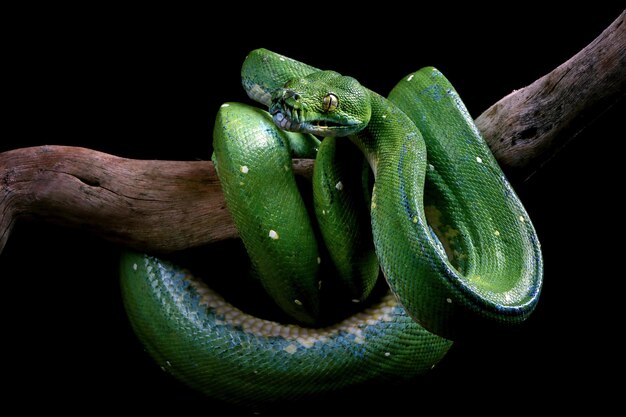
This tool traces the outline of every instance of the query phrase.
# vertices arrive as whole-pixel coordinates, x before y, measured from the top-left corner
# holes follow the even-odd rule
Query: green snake
[[[542,258],[538,239],[529,217],[496,162],[455,90],[444,76],[432,67],[405,76],[386,99],[360,85],[355,79],[330,71],[324,71],[263,49],[250,52],[242,68],[242,84],[249,96],[267,107],[270,112],[240,103],[224,103],[218,113],[214,130],[214,159],[228,207],[251,258],[255,277],[285,314],[280,321],[256,317],[239,309],[186,270],[156,257],[133,253],[124,254],[121,267],[122,289],[128,314],[137,335],[161,367],[190,386],[213,397],[240,404],[256,404],[298,399],[370,381],[409,379],[426,372],[444,356],[456,336],[524,320],[535,308],[542,284]],[[291,169],[291,157],[318,153],[313,178],[314,209],[317,219],[311,219]],[[366,176],[355,148],[365,157],[375,176],[371,195]],[[379,266],[390,290],[381,295],[376,289]],[[334,305],[341,305],[347,313],[332,321]],[[334,288],[336,296],[325,295],[324,288]],[[371,221],[371,230],[358,226]]]

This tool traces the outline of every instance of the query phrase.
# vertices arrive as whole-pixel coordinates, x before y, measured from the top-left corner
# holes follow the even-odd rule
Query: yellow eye
[[[324,112],[330,112],[335,110],[338,106],[338,100],[337,96],[331,93],[329,93],[324,97],[323,102],[323,108]]]

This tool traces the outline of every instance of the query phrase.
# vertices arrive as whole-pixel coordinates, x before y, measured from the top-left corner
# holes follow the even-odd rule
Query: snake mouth
[[[308,133],[320,136],[344,136],[350,134],[350,127],[333,121],[321,119],[302,120],[302,119],[296,116],[294,118],[294,112],[289,113],[278,110],[276,110],[271,113],[275,124],[283,130],[294,132]]]

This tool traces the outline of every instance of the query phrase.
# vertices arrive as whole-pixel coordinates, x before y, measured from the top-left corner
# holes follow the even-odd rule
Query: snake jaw
[[[298,122],[298,116],[295,115],[296,113],[289,114],[278,111],[278,112],[273,113],[273,122],[279,127],[284,130],[294,132],[307,133],[323,137],[336,136],[347,136],[354,132],[351,126],[345,126],[324,120],[315,120]]]
[[[307,112],[303,109],[290,106],[283,101],[279,100],[273,102],[269,111],[273,118],[274,123],[280,128],[284,130],[294,132],[307,133],[323,137],[335,136],[335,137],[351,135],[357,131],[361,130],[361,126],[349,122],[341,123],[324,118],[316,118],[307,120]]]

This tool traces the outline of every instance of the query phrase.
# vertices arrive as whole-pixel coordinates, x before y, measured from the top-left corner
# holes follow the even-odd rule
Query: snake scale
[[[362,86],[354,79],[331,71],[323,71],[261,48],[250,53],[242,67],[242,83],[249,96],[267,107],[270,112],[240,103],[224,103],[218,113],[214,130],[214,159],[227,203],[252,262],[255,277],[284,313],[282,321],[256,317],[238,308],[185,269],[149,255],[126,252],[121,263],[122,290],[128,315],[139,339],[162,368],[195,389],[227,402],[251,405],[299,399],[374,380],[406,380],[424,373],[442,359],[456,336],[482,328],[522,322],[535,308],[542,284],[542,260],[539,242],[529,217],[490,152],[455,90],[439,71],[428,67],[404,77],[386,99]],[[314,209],[307,208],[300,195],[291,169],[291,157],[318,153],[313,178]],[[350,312],[332,320],[333,305],[352,305]],[[360,154],[364,156],[374,175],[374,186],[370,189]],[[377,282],[387,282],[390,291],[376,291]],[[340,294],[329,298],[323,291],[328,287]],[[349,169],[341,167],[347,158],[353,162]],[[371,230],[359,226],[371,222]]]

